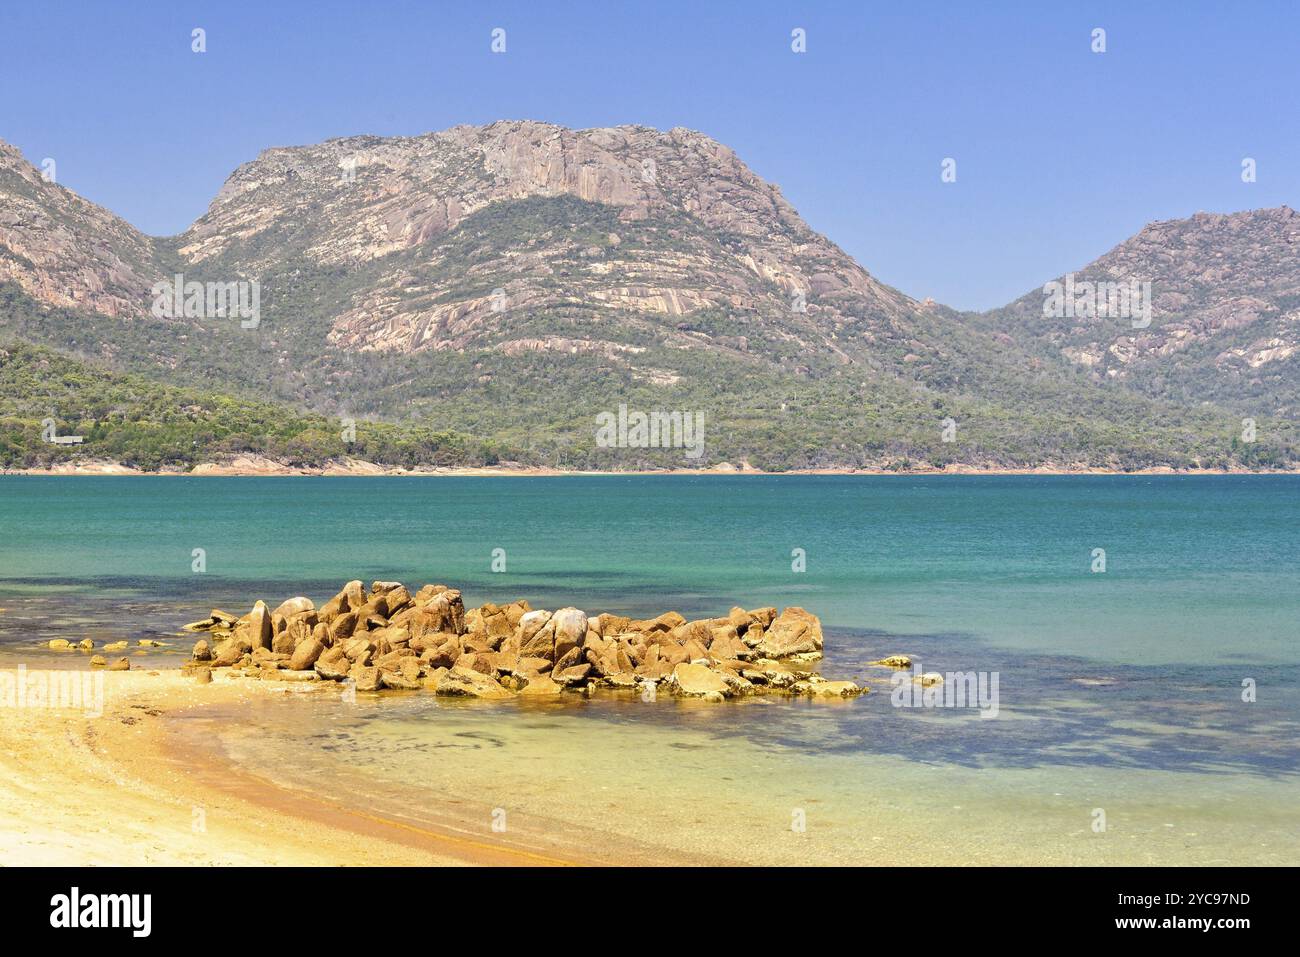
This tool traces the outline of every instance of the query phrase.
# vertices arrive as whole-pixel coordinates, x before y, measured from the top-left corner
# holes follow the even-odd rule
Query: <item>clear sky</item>
[[[757,173],[779,184],[801,214],[883,280],[910,294],[965,308],[992,308],[1094,258],[1153,220],[1279,205],[1300,200],[1300,2],[870,2],[546,2],[244,2],[0,0],[0,134],[34,162],[55,158],[59,181],[152,234],[178,233],[200,215],[231,170],[265,148],[356,134],[405,135],[506,118],[535,118],[579,128],[632,123],[696,128],[731,146]],[[206,29],[207,53],[191,52],[191,29]],[[806,29],[807,53],[791,52],[791,30]],[[1257,160],[1257,183],[1241,182],[1244,157]],[[492,54],[490,32],[506,30],[506,54]],[[941,162],[956,159],[957,182],[941,183]],[[1092,53],[1092,30],[1105,28],[1107,52]]]

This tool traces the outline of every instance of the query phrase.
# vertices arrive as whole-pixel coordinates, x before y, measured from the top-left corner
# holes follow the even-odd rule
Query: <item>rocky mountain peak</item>
[[[507,319],[494,307],[502,295],[533,314],[546,309],[609,315],[679,317],[715,310],[792,319],[816,351],[841,352],[831,340],[839,327],[860,321],[887,322],[904,318],[916,307],[909,298],[880,284],[838,247],[808,227],[776,188],[751,171],[732,150],[696,130],[624,126],[579,130],[530,120],[509,120],[406,137],[354,136],[310,146],[273,148],[235,170],[206,213],[179,240],[179,252],[190,264],[245,276],[270,276],[288,259],[328,268],[365,266],[374,280],[338,306],[330,342],[352,350],[464,349],[474,342],[508,346]],[[586,347],[607,353],[613,346],[604,338]]]
[[[789,202],[727,147],[697,130],[624,126],[577,130],[525,119],[402,137],[350,136],[312,145],[269,148],[234,171],[202,217],[180,236],[153,239],[45,177],[11,146],[0,143],[0,286],[10,311],[0,325],[33,341],[175,380],[188,375],[311,407],[385,416],[447,415],[462,427],[493,435],[517,409],[513,430],[534,431],[533,412],[563,431],[615,398],[705,402],[715,418],[742,432],[786,421],[789,435],[805,435],[800,404],[834,423],[870,403],[883,412],[836,441],[845,455],[866,435],[983,402],[983,441],[1009,448],[996,426],[1033,407],[1073,436],[1065,421],[1108,429],[1118,401],[1134,434],[1182,409],[1192,415],[1285,416],[1300,402],[1300,217],[1287,207],[1155,222],[1073,275],[1082,284],[1137,284],[1150,299],[1150,317],[1048,312],[1041,287],[990,315],[964,315],[888,288],[805,222]],[[257,282],[257,332],[202,311],[176,319],[150,316],[151,286],[178,272],[217,291],[243,279]],[[1156,443],[1171,462],[1218,454],[1221,427],[1194,456],[1163,432]],[[522,385],[532,397],[519,406],[503,399]],[[95,315],[139,319],[129,323],[94,322]]]
[[[1036,343],[1099,378],[1128,382],[1160,397],[1210,399],[1247,408],[1281,413],[1290,406],[1296,385],[1300,348],[1300,216],[1288,206],[1227,213],[1198,212],[1187,218],[1154,222],[1072,275],[1075,284],[1139,284],[1149,292],[1150,314],[1044,317],[1044,293],[1037,289],[998,313],[1005,328],[1009,322],[1030,333]]]
[[[149,290],[158,272],[153,262],[154,250],[152,241],[120,218],[58,184],[26,160],[17,148],[0,140],[0,282],[12,281],[36,300],[51,305],[77,308],[109,316],[133,316],[142,314],[147,307]]]
[[[208,211],[189,231],[197,241],[186,250],[200,260],[220,249],[231,233],[245,238],[272,220],[248,220],[240,211],[251,199],[285,209],[314,198],[339,211],[381,207],[386,215],[352,225],[376,240],[369,254],[382,255],[396,243],[415,244],[428,240],[431,231],[448,231],[472,213],[497,200],[566,195],[623,208],[625,220],[644,219],[657,206],[674,206],[699,217],[707,226],[762,238],[774,220],[806,242],[826,241],[809,230],[775,187],[759,178],[728,148],[701,133],[683,128],[663,132],[639,125],[577,130],[537,121],[500,121],[484,126],[462,126],[412,137],[353,136],[311,146],[270,148],[232,173]],[[405,216],[395,223],[390,214],[399,209]]]

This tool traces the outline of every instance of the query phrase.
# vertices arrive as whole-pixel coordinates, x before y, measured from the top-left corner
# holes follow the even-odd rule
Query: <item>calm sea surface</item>
[[[0,476],[0,660],[79,667],[85,659],[37,648],[46,639],[172,637],[175,649],[143,656],[166,667],[190,646],[175,630],[215,606],[242,613],[256,598],[329,597],[349,578],[456,584],[471,604],[525,597],[537,608],[574,604],[591,612],[721,614],[732,606],[799,604],[820,615],[828,633],[824,674],[870,682],[874,693],[841,705],[764,698],[709,707],[615,695],[545,707],[448,704],[422,694],[349,704],[315,697],[197,721],[190,732],[290,786],[312,789],[328,767],[330,782],[408,817],[423,793],[447,794],[468,817],[513,808],[522,831],[592,827],[592,794],[600,796],[599,828],[621,838],[722,859],[761,862],[975,861],[1300,863],[1300,477],[1002,477],[126,478]],[[889,675],[867,662],[893,652],[911,653],[928,670],[998,672],[999,712],[891,707]],[[504,550],[505,571],[492,572],[494,549]]]

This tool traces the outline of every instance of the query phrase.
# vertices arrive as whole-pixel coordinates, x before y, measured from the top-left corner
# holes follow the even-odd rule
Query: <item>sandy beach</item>
[[[358,459],[347,459],[322,467],[300,467],[255,454],[243,454],[219,461],[201,463],[188,470],[169,468],[146,472],[123,463],[104,459],[72,459],[43,468],[0,470],[0,474],[58,476],[232,476],[439,477],[510,477],[688,475],[708,476],[837,475],[888,476],[927,475],[1204,475],[1295,474],[1296,469],[1176,469],[1165,466],[1128,470],[1050,463],[1032,467],[1004,467],[975,464],[953,464],[942,467],[886,467],[794,469],[768,473],[743,461],[737,464],[723,463],[705,468],[683,468],[648,470],[564,470],[541,466],[456,466],[412,470],[390,467]]]
[[[572,854],[511,847],[505,839],[493,841],[406,824],[314,796],[306,797],[203,755],[183,753],[165,727],[169,720],[213,705],[248,704],[253,698],[289,694],[285,683],[224,680],[202,685],[176,671],[135,672],[104,674],[104,711],[95,718],[81,711],[40,707],[4,708],[0,713],[0,865],[19,865],[556,865],[588,863]]]
[[[510,833],[492,833],[482,800],[522,783],[503,751],[446,752],[440,777],[436,758],[418,787],[388,791],[382,775],[341,756],[337,774],[274,781],[232,759],[216,742],[212,722],[257,721],[256,710],[293,708],[286,696],[326,694],[330,689],[283,681],[219,678],[203,685],[173,669],[104,674],[104,707],[101,715],[40,707],[0,708],[0,866],[105,865],[502,866],[765,864],[1024,864],[1279,863],[1290,855],[1285,813],[1265,810],[1258,826],[1236,832],[1241,801],[1275,809],[1286,784],[1234,786],[1225,803],[1192,795],[1154,800],[1134,771],[1082,770],[1053,782],[1066,797],[1046,795],[1033,771],[1000,786],[976,769],[949,769],[942,784],[927,778],[923,764],[881,762],[870,787],[838,787],[818,773],[816,760],[773,761],[737,740],[725,769],[699,775],[723,756],[700,749],[699,731],[679,733],[675,743],[644,740],[636,774],[611,777],[600,770],[613,754],[634,750],[643,730],[605,727],[594,757],[572,754],[551,788],[538,778],[512,811]],[[1091,833],[1078,796],[1112,794],[1121,829],[1107,841]],[[819,823],[805,835],[790,835],[787,806],[800,799]],[[558,717],[573,731],[588,724],[565,707],[533,743],[565,739]],[[488,703],[468,702],[463,714],[510,733]],[[753,788],[738,790],[730,783],[745,766],[760,769]],[[665,799],[651,794],[689,801],[690,813],[665,815]],[[843,820],[849,803],[862,805],[862,815]],[[645,827],[628,826],[640,814]],[[443,719],[465,727],[452,713]]]

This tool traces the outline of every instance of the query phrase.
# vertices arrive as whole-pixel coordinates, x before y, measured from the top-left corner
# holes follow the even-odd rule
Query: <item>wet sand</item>
[[[105,674],[103,715],[44,708],[0,708],[0,865],[583,865],[1256,864],[1294,863],[1297,839],[1294,781],[1224,774],[1209,776],[1090,766],[996,770],[950,766],[865,750],[831,755],[800,748],[775,750],[715,731],[727,714],[760,723],[791,704],[760,698],[722,704],[662,700],[662,724],[618,720],[617,709],[573,701],[525,710],[517,703],[427,701],[417,691],[339,708],[337,686],[221,676],[204,685],[173,670]],[[876,693],[858,702],[806,707],[803,718],[818,724],[835,708],[872,708],[886,734],[892,708]],[[1103,805],[1111,819],[1107,835],[1093,833],[1091,811]],[[498,803],[509,810],[509,830],[496,834],[490,817]],[[793,811],[807,812],[807,832],[791,833]]]
[[[287,790],[253,774],[213,760],[213,755],[179,750],[167,724],[213,705],[248,705],[253,699],[287,694],[283,683],[219,680],[203,686],[175,671],[105,674],[104,714],[95,718],[80,711],[32,707],[0,709],[0,865],[555,865],[589,863],[581,853],[545,853],[513,847],[505,840],[483,840],[392,820],[359,807]]]

